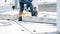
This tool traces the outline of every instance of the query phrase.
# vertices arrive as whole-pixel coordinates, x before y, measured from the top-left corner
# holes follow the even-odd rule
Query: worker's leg
[[[24,7],[24,3],[21,3],[20,1],[20,9],[19,16],[22,16],[23,14]]]
[[[29,4],[26,4],[26,9],[30,8],[29,7]]]
[[[23,0],[25,1],[22,0],[21,2],[25,4],[29,4],[30,10],[30,11],[33,17],[35,14],[34,13],[33,6],[31,2],[27,1]]]
[[[26,3],[29,4],[30,10],[32,16],[35,16],[34,12],[32,3]]]
[[[24,8],[24,3],[21,3],[20,1],[20,8],[19,17],[19,21],[22,21],[22,17]]]

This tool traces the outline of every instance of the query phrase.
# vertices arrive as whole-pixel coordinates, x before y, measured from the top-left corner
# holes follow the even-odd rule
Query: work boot
[[[22,16],[24,15],[23,12],[20,12],[19,15],[19,20],[17,21],[22,21]]]
[[[22,21],[22,17],[23,16],[19,17],[19,20],[17,21]]]
[[[35,14],[30,15],[33,16],[35,16]]]

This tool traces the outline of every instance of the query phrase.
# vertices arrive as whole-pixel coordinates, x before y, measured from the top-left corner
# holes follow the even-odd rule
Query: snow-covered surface
[[[27,34],[38,33],[42,33],[49,32],[47,33],[52,32],[57,32],[57,27],[50,24],[45,24],[37,23],[27,22],[23,22],[13,21],[1,20],[0,21],[0,33],[3,34]],[[34,32],[35,31],[37,32]]]
[[[57,16],[56,12],[48,12],[44,11],[42,12],[38,12],[38,16],[36,17],[44,17],[44,16],[52,18],[56,18],[56,14]],[[0,13],[0,14],[7,15],[18,15],[19,14],[19,10],[11,10],[7,12],[4,12]],[[23,13],[26,15],[24,16],[28,15],[26,16],[31,16],[31,13],[29,12],[24,11]]]
[[[48,12],[44,11],[42,12],[38,12],[38,16],[36,17],[32,17],[30,12],[28,12],[24,11],[23,21],[36,22],[43,22],[52,23],[56,23],[56,18],[57,20],[56,14],[57,16],[56,12]],[[19,10],[10,10],[12,11],[4,12],[0,13],[0,19],[6,19],[17,20],[18,18]],[[37,19],[37,20],[36,21],[36,19]]]
[[[3,23],[3,25],[0,25],[0,32],[1,34],[30,34],[30,33],[14,22],[12,22],[11,21],[9,22],[9,21],[5,21],[5,22],[4,21],[2,22]],[[8,22],[9,24],[4,24]],[[22,30],[25,30],[25,31],[22,31]],[[0,22],[0,24],[2,23]],[[2,21],[2,20],[1,20]]]

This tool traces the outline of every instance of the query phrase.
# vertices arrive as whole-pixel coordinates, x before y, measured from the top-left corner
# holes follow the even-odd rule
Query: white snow
[[[31,34],[31,32],[34,33],[56,32],[57,31],[57,27],[50,24],[40,24],[40,23],[32,23],[32,22],[18,22],[18,21],[15,21],[15,22],[11,21],[10,22],[9,21],[5,21],[5,20],[0,20],[1,22],[0,22],[0,32],[1,34]],[[5,23],[8,22],[9,24],[6,24],[5,26],[3,22],[5,22]],[[4,26],[1,25],[1,23],[2,23]],[[21,27],[24,26],[25,28]],[[34,29],[36,32],[34,32]],[[22,30],[24,30],[23,32]],[[20,24],[20,25],[17,25]],[[26,30],[27,27],[27,30]],[[26,31],[29,30],[29,31]],[[31,32],[28,32],[31,31]],[[17,23],[19,23],[17,24]],[[23,25],[21,26],[21,25]],[[10,25],[9,24],[10,24]]]

